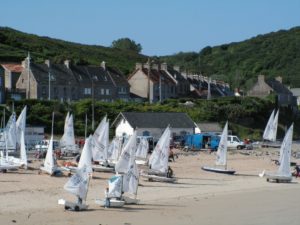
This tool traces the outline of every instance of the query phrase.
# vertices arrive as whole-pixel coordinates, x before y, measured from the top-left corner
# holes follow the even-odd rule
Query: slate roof
[[[194,122],[191,119],[186,113],[174,112],[121,112],[116,119],[112,124],[112,126],[123,117],[123,118],[127,120],[130,125],[134,128],[166,128],[169,124],[171,128],[194,128],[195,126]]]
[[[162,76],[162,82],[166,83],[175,84],[175,83],[164,70],[160,70],[152,69],[150,71],[150,80],[154,83],[159,83],[159,77]],[[148,74],[148,70],[147,68],[143,68],[142,70],[145,75],[147,76]],[[134,71],[133,75],[135,73]]]
[[[106,67],[109,74],[113,80],[114,83],[120,85],[125,86],[129,86],[129,84],[127,80],[123,74],[119,71],[115,70],[115,69],[110,67]]]
[[[269,79],[265,81],[276,93],[281,94],[288,94],[292,95],[292,92],[285,86],[283,84],[277,80],[273,78]]]
[[[50,68],[50,72],[52,79],[52,81],[59,85],[59,84],[64,85],[68,84],[69,81],[75,81],[74,77],[72,73],[65,65],[61,64],[51,64]],[[30,65],[30,69],[38,83],[43,84],[48,84],[49,78],[49,69],[48,65],[44,64],[39,64],[31,63]]]
[[[200,128],[201,132],[222,132],[222,127],[218,124],[220,123],[210,122],[200,122],[202,123],[197,123],[198,127]]]

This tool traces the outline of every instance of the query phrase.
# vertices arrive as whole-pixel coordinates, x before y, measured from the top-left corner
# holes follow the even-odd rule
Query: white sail
[[[93,159],[94,161],[98,161],[102,162],[107,160],[108,158],[109,137],[109,123],[105,121],[103,124],[102,129],[97,137],[93,136],[93,149],[92,147]]]
[[[145,159],[147,158],[147,156],[149,148],[149,144],[147,139],[146,138],[142,138],[141,137],[140,142],[137,148],[136,154],[136,158]]]
[[[86,170],[90,173],[92,173],[92,154],[91,149],[92,145],[91,142],[92,136],[89,136],[85,141],[85,143],[83,149],[81,153],[81,156],[78,165],[78,169],[82,169],[82,168],[86,167]]]
[[[26,152],[25,137],[24,133],[26,133],[22,130],[21,129],[21,133],[20,148],[20,163],[24,165],[25,167],[26,169],[27,167],[27,156]]]
[[[64,126],[64,133],[60,141],[60,145],[61,147],[65,147],[68,150],[75,150],[75,137],[74,132],[73,115],[68,114],[65,122],[66,122]]]
[[[138,168],[134,160],[130,167],[128,171],[128,172],[123,175],[123,192],[125,192],[136,195],[137,193],[138,186],[139,180],[139,173]]]
[[[11,149],[15,150],[16,148],[16,116],[14,112],[10,117],[5,128],[2,136],[1,137],[0,141],[1,145],[1,149]],[[5,136],[4,134],[5,132]],[[5,142],[6,140],[6,144]]]
[[[27,107],[26,105],[23,109],[16,122],[16,141],[19,146],[21,146],[21,132],[23,131],[25,134],[26,122]]]
[[[109,184],[109,191],[108,196],[111,197],[117,197],[115,198],[121,197],[123,189],[122,191],[122,176],[120,175],[116,175],[112,177],[111,177],[108,182]]]
[[[64,128],[64,133],[68,132],[67,131],[67,128],[70,115],[70,112],[67,112],[67,115],[65,119]]]
[[[48,147],[46,156],[44,161],[44,165],[42,169],[48,173],[51,174],[55,171],[56,167],[55,164],[55,160],[53,154],[53,136],[51,136]]]
[[[275,141],[276,141],[277,129],[278,123],[279,111],[279,109],[275,115],[275,109],[274,109],[269,119],[265,129],[264,131],[263,138],[264,140]]]
[[[115,137],[110,144],[108,148],[108,159],[112,161],[117,161],[119,157],[121,152],[121,148],[122,146],[120,138],[116,137]]]
[[[135,130],[132,136],[131,136],[126,144],[123,149],[118,161],[115,166],[115,170],[116,172],[125,173],[127,172],[130,166],[135,159],[136,143],[136,139],[137,135]]]
[[[280,162],[280,165],[278,169],[278,174],[282,176],[286,176],[290,177],[291,175],[290,163],[291,153],[292,142],[293,134],[293,124],[292,124],[286,134],[282,143],[281,147],[280,152],[282,152],[282,155],[279,162]]]
[[[70,193],[75,195],[79,197],[84,200],[86,200],[87,193],[88,191],[89,178],[89,173],[86,166],[85,168],[85,166],[80,169],[79,168],[76,172],[68,181],[64,186],[64,189]]]
[[[219,144],[218,148],[217,153],[216,165],[226,166],[227,162],[227,145],[228,127],[228,122],[226,122],[226,123],[223,130]]]
[[[94,133],[92,137],[93,138],[92,143],[92,152],[93,160],[96,161],[105,161],[107,158],[107,150],[109,142],[109,125],[105,116],[100,123]]]
[[[270,139],[268,140],[272,141],[276,141],[277,131],[278,124],[279,110],[278,110],[275,115],[272,125],[270,135]]]
[[[157,143],[153,152],[150,157],[149,161],[151,168],[151,169],[159,171],[163,173],[167,172],[168,166],[169,149],[170,143],[170,138],[171,132],[169,127],[167,127]]]

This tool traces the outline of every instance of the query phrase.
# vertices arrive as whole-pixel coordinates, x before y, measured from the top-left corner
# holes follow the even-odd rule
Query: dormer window
[[[104,75],[104,81],[107,81],[107,77],[108,76]]]
[[[95,75],[94,74],[93,79],[96,81],[98,81],[98,77]]]
[[[82,81],[82,79],[81,75],[78,75],[79,80]]]

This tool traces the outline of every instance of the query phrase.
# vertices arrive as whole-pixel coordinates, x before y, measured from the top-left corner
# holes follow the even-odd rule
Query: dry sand
[[[140,205],[130,205],[120,209],[104,209],[94,203],[94,199],[103,197],[107,179],[113,174],[107,173],[95,173],[90,185],[87,201],[90,210],[79,212],[65,211],[62,206],[57,204],[58,199],[63,198],[75,201],[75,197],[65,192],[63,187],[68,177],[50,177],[46,175],[38,175],[38,170],[21,170],[0,175],[0,225],[19,224],[55,225],[72,224],[99,225],[110,224],[130,224],[134,225],[153,224],[170,224],[174,225],[195,224],[229,225],[242,224],[281,224],[300,224],[300,214],[298,210],[300,191],[299,179],[295,178],[291,184],[269,183],[264,179],[257,176],[264,169],[274,171],[278,168],[272,160],[277,158],[278,149],[262,149],[253,151],[248,151],[249,155],[241,154],[241,151],[231,151],[228,155],[228,167],[237,170],[237,174],[233,176],[206,172],[201,170],[201,165],[214,165],[215,154],[191,152],[179,152],[179,158],[170,163],[179,182],[173,184],[167,183],[149,182],[141,178],[137,197],[142,201]],[[292,161],[300,164],[300,160],[292,158]],[[40,162],[36,161],[32,166],[37,167]]]

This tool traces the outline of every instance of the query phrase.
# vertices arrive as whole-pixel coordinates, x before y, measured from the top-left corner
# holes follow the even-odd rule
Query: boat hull
[[[278,183],[287,183],[292,181],[292,176],[285,176],[274,174],[265,174],[264,177],[266,178],[267,182],[274,181]]]
[[[79,211],[86,210],[88,207],[89,206],[85,204],[81,204],[67,201],[63,199],[59,199],[58,202],[59,205],[64,205],[65,210]]]
[[[100,165],[93,165],[92,167],[93,171],[100,172],[114,172],[114,168],[113,167],[109,167]]]
[[[141,176],[148,179],[148,181],[166,182],[173,183],[178,180],[176,179],[178,178],[173,177],[169,177],[171,178],[164,176],[160,176],[149,174],[141,174]]]
[[[210,167],[206,166],[203,166],[202,169],[203,170],[211,172],[226,174],[232,175],[235,174],[236,171],[234,170],[230,170],[219,168]]]
[[[122,200],[126,201],[125,202],[125,204],[138,204],[140,201],[140,199],[133,198],[126,196],[122,196]]]
[[[110,208],[120,208],[124,206],[125,202],[126,201],[114,199],[110,199]],[[103,207],[105,207],[105,200],[100,199],[96,199],[95,202],[97,204]]]

